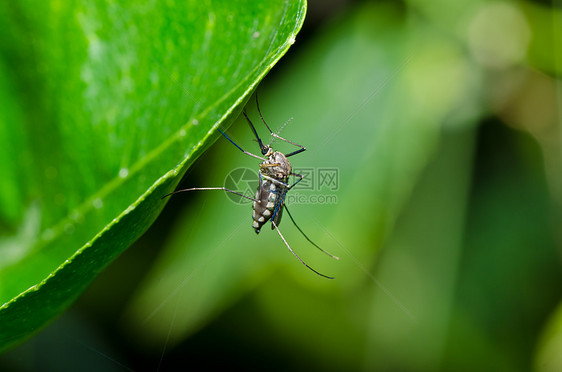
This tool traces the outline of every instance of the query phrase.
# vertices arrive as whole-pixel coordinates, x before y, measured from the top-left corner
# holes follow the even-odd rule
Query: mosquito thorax
[[[283,153],[277,151],[273,151],[268,157],[268,159],[261,163],[260,166],[262,174],[280,180],[286,180],[291,173],[292,169],[291,163]]]

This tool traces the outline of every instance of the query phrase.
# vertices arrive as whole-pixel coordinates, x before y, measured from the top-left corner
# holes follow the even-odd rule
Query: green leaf
[[[5,2],[0,7],[0,22],[5,30],[0,47],[0,170],[0,305],[0,351],[31,335],[72,303],[99,272],[133,242],[150,226],[165,204],[161,197],[172,190],[190,165],[218,135],[214,131],[219,125],[228,126],[258,83],[289,48],[302,24],[306,8],[305,0],[229,1],[185,1],[174,4],[159,2],[141,5],[136,2],[103,3],[95,1],[39,2],[31,1]]]

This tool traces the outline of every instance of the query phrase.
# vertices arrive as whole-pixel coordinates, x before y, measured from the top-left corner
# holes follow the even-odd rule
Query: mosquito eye
[[[267,155],[268,151],[269,153],[269,149],[268,147],[264,147],[261,151],[263,156]]]

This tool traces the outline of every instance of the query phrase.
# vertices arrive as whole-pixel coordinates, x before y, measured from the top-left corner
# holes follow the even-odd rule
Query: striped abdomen
[[[286,188],[271,181],[266,179],[262,179],[261,188],[259,186],[255,198],[260,201],[254,201],[253,206],[253,227],[258,235],[262,226],[273,217],[276,225],[279,225],[281,218],[283,206],[283,199],[286,192]],[[286,179],[280,182],[286,182]],[[274,228],[272,224],[272,229]]]

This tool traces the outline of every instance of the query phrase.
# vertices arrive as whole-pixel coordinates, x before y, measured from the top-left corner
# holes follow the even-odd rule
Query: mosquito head
[[[273,152],[273,148],[272,150],[271,146],[263,146],[261,150],[262,155],[269,157]]]

